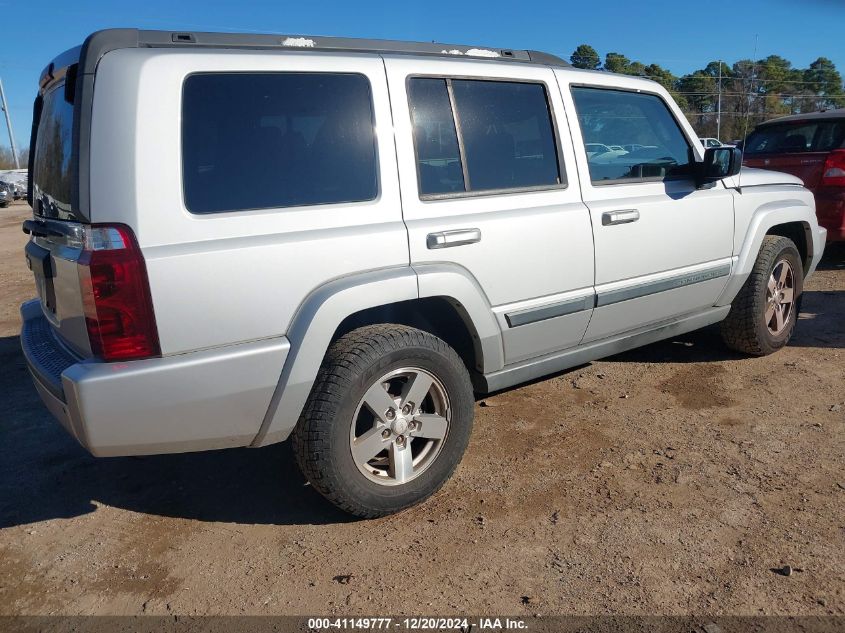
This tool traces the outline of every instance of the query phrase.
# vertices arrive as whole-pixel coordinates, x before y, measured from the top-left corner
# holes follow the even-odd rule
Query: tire
[[[793,334],[797,320],[803,288],[803,268],[800,255],[793,241],[786,237],[766,235],[751,274],[732,303],[728,317],[721,323],[721,335],[727,346],[738,351],[757,356],[768,355],[785,346]],[[775,290],[779,293],[778,284],[785,270],[783,262],[788,265],[787,276],[784,282],[784,291],[791,285],[792,299],[787,311],[782,312],[782,320],[778,321],[778,307],[769,302],[771,279],[775,284]],[[785,303],[774,302],[781,306],[785,307]],[[769,314],[773,315],[771,319],[767,318]]]
[[[373,518],[395,513],[423,501],[440,489],[460,462],[470,437],[474,412],[473,390],[468,372],[458,354],[442,340],[426,332],[401,325],[382,324],[359,328],[338,339],[328,350],[302,414],[292,434],[293,449],[302,472],[316,490],[342,510],[361,518]],[[420,396],[430,378],[432,386]],[[367,455],[375,450],[380,450],[367,462]]]

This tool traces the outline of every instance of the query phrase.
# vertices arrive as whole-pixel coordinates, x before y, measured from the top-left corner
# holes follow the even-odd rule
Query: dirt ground
[[[0,214],[0,614],[538,614],[844,614],[845,603],[845,249],[832,250],[806,288],[803,311],[792,345],[772,356],[753,360],[725,350],[714,327],[643,348],[490,397],[477,405],[474,437],[456,476],[430,502],[394,517],[370,521],[350,521],[308,487],[296,470],[288,446],[140,458],[93,459],[51,419],[36,397],[19,350],[18,304],[34,294],[22,251],[26,239],[19,228],[29,209],[20,204]],[[794,569],[789,577],[775,572],[786,564]]]

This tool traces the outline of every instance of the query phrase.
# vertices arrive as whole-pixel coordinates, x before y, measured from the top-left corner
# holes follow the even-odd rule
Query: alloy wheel
[[[445,387],[437,377],[422,368],[404,367],[385,374],[371,385],[357,406],[350,432],[350,447],[353,459],[360,472],[373,482],[388,486],[404,484],[426,471],[434,462],[441,450],[449,430],[451,412]]]

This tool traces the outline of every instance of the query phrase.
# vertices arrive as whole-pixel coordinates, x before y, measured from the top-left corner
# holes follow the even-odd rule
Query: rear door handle
[[[636,209],[628,209],[624,210],[621,210],[609,212],[604,212],[602,215],[602,225],[605,226],[629,223],[637,221],[640,217],[639,211]]]
[[[481,238],[481,231],[477,228],[472,228],[468,229],[460,229],[431,233],[427,235],[427,249],[437,249],[446,248],[480,242]]]

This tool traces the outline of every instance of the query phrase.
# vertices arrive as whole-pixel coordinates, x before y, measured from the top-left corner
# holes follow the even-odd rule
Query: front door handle
[[[635,209],[628,209],[609,212],[604,212],[602,215],[602,225],[605,226],[629,223],[637,221],[640,217],[639,211]]]
[[[427,235],[427,249],[437,249],[446,248],[480,242],[481,238],[481,233],[480,229],[474,228],[468,229],[460,229],[431,233]]]

